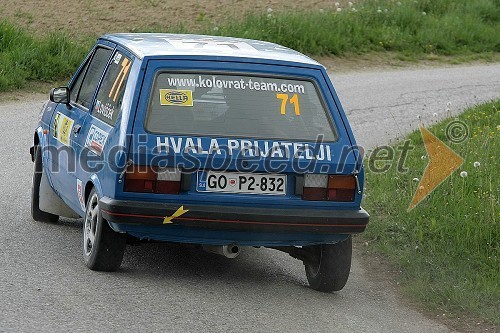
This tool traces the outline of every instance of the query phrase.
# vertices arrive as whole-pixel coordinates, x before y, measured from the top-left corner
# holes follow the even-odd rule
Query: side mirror
[[[69,104],[70,96],[70,91],[68,87],[57,87],[59,88],[55,88],[51,89],[50,94],[50,101],[56,103],[58,103]]]

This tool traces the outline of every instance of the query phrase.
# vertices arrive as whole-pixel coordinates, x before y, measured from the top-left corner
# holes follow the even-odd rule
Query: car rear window
[[[210,74],[174,73],[159,72],[156,76],[149,102],[145,130],[155,133],[225,137],[237,137],[315,141],[320,137],[323,141],[337,141],[337,135],[325,108],[316,86],[310,81],[275,77]]]

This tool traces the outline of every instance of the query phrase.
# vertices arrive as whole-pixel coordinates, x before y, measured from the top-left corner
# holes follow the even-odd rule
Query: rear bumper
[[[346,234],[359,233],[364,231],[369,220],[369,215],[364,209],[354,210],[329,210],[274,208],[254,208],[234,206],[184,205],[183,209],[188,211],[179,216],[172,218],[170,223],[164,224],[165,218],[174,215],[182,205],[178,204],[143,202],[112,199],[104,196],[100,201],[100,207],[104,218],[114,224],[125,225],[156,226],[181,226],[191,229],[203,229],[210,230],[276,233],[294,233],[299,238],[297,233],[318,234]]]

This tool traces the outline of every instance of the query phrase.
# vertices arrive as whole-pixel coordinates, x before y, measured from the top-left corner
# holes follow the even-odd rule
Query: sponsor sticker
[[[109,103],[104,103],[98,100],[96,100],[95,106],[94,108],[95,112],[112,121],[113,120],[114,110],[115,112],[114,106]]]
[[[185,90],[163,89],[159,89],[160,99],[160,104],[163,106],[193,106],[193,99],[191,90]]]
[[[116,53],[116,55],[114,57],[114,62],[115,64],[119,64],[120,61],[122,57],[122,54],[120,53]]]
[[[210,88],[237,89],[238,90],[268,91],[278,93],[305,94],[305,85],[298,82],[302,81],[292,81],[268,78],[260,79],[252,77],[246,79],[239,77],[221,76],[198,75],[197,77],[194,76],[189,78],[181,77],[167,77],[167,82],[168,86],[177,88],[181,87]]]
[[[59,112],[58,112],[54,118],[53,127],[53,137],[55,138],[64,145],[69,146],[69,141],[74,122],[72,119]]]
[[[79,201],[81,207],[84,212],[85,210],[85,206],[84,193],[82,181],[79,179],[77,179],[77,187],[76,185],[77,190],[77,194]]]
[[[103,150],[108,137],[108,133],[100,128],[94,125],[91,125],[91,127],[87,135],[85,143],[85,147],[92,151],[98,155],[101,156]]]
[[[159,137],[158,135],[155,150],[160,153],[173,154],[221,155],[224,150],[229,156],[236,155],[252,157],[275,158],[297,159],[304,160],[331,161],[334,150],[332,146],[328,144],[318,143],[316,144],[284,141],[272,141],[237,139],[227,139],[229,140],[211,138],[204,140],[200,138],[185,137]],[[204,187],[203,183],[200,187]]]

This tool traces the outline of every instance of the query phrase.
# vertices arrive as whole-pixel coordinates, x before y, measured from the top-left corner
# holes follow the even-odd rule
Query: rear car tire
[[[305,263],[305,268],[307,279],[311,288],[319,291],[326,292],[338,291],[342,289],[347,282],[350,273],[352,253],[352,239],[350,235],[348,238],[343,241],[333,244],[325,244],[305,247],[317,256],[318,260],[315,264],[311,264]]]
[[[97,271],[114,271],[118,270],[123,259],[124,252],[126,245],[126,234],[121,234],[113,231],[106,220],[102,216],[99,206],[99,197],[95,189],[92,189],[87,202],[83,226],[83,255],[85,264],[89,269]]]
[[[42,178],[43,169],[42,160],[42,155],[41,148],[38,144],[34,148],[34,162],[32,182],[31,197],[31,213],[32,217],[35,221],[53,223],[57,222],[60,216],[53,214],[42,211],[39,207],[40,191],[40,186]]]

